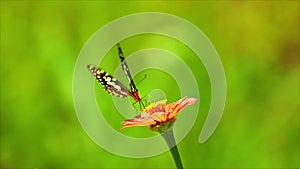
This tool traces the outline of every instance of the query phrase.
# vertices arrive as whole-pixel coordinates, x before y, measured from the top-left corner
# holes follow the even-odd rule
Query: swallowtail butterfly
[[[139,95],[138,91],[130,73],[128,66],[123,55],[123,53],[119,44],[118,43],[119,58],[120,56],[123,71],[124,71],[130,83],[130,91],[128,88],[115,78],[103,70],[96,67],[92,65],[87,65],[88,70],[95,76],[99,83],[103,85],[104,89],[109,93],[115,96],[123,98],[130,96],[134,99],[135,103],[139,102],[141,106],[145,107]]]

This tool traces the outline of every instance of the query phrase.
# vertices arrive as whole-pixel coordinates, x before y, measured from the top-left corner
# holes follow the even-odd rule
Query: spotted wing
[[[87,67],[91,73],[95,76],[98,81],[99,82],[103,85],[105,90],[115,96],[124,98],[128,96],[130,92],[129,91],[124,85],[115,78],[104,71],[92,65],[87,65]]]

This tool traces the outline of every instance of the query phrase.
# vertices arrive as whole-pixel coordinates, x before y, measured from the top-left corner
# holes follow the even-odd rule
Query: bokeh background
[[[151,158],[137,159],[126,158],[114,155],[100,148],[85,134],[77,118],[72,99],[72,81],[73,71],[77,56],[85,43],[93,33],[106,24],[122,16],[139,12],[164,12],[179,16],[191,22],[204,32],[215,46],[223,63],[227,80],[227,100],[222,120],[213,136],[203,144],[198,143],[199,134],[210,106],[210,85],[207,73],[201,62],[193,52],[183,44],[170,38],[154,35],[143,35],[129,38],[121,42],[126,55],[142,49],[151,47],[165,49],[174,53],[188,64],[197,78],[201,100],[199,114],[196,123],[188,135],[178,146],[185,168],[299,168],[300,164],[299,77],[299,46],[300,26],[299,1],[202,1],[173,2],[165,1],[103,1],[99,2],[89,1],[47,1],[43,2],[33,1],[1,1],[1,168],[173,168],[175,165],[169,152]],[[155,88],[161,88],[172,102],[180,97],[178,88],[169,87],[177,83],[166,74],[152,69],[138,74],[135,79],[141,79],[145,73],[149,76],[138,86],[143,96]],[[94,86],[101,109],[112,126],[118,130],[122,117],[116,117],[111,97],[99,86]],[[108,71],[113,73],[119,62],[113,47],[100,65]],[[154,134],[147,128],[129,129],[123,132],[138,137],[140,132],[145,136]]]

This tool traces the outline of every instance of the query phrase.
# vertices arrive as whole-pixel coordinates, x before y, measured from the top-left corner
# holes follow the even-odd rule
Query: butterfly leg
[[[145,109],[145,106],[142,100],[139,101],[140,108],[141,110]]]
[[[137,101],[136,101],[132,104],[135,109],[137,110],[135,105],[138,101],[139,105],[141,112],[144,108],[145,110],[145,104],[143,102],[144,98],[143,100]]]

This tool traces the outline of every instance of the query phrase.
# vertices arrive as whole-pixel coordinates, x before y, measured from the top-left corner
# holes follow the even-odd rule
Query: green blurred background
[[[122,44],[126,55],[144,48],[154,47],[168,50],[180,56],[191,68],[198,82],[201,101],[198,118],[195,125],[187,136],[178,146],[186,168],[300,168],[299,91],[299,30],[299,1],[249,1],[245,2],[235,1],[215,1],[211,2],[201,1],[179,2],[159,1],[121,1],[105,2],[83,1],[77,2],[67,1],[63,2],[55,1],[38,2],[14,1],[1,1],[1,168],[171,168],[175,167],[171,154],[167,152],[155,157],[140,159],[134,159],[117,156],[102,149],[89,139],[81,127],[74,109],[72,99],[72,81],[73,69],[80,50],[91,35],[100,28],[113,20],[126,15],[141,12],[163,12],[173,14],[188,20],[204,32],[212,42],[217,50],[223,63],[227,80],[227,100],[222,120],[213,136],[203,144],[198,143],[199,133],[209,110],[210,100],[210,86],[208,76],[199,59],[183,44],[170,38],[153,35],[143,35],[126,39]],[[165,78],[163,83],[159,83],[157,79],[167,76],[160,72],[147,70],[148,78],[138,86],[143,96],[154,87],[161,87],[172,101],[178,99],[178,94],[171,95],[169,86],[175,83],[173,78]],[[110,72],[114,72],[119,63],[114,47],[100,65]],[[111,112],[111,97],[96,84],[97,98],[99,102],[106,100],[108,106],[103,107],[103,112]],[[115,117],[104,114],[117,130],[123,118],[113,121]],[[147,128],[123,131],[129,135],[140,130],[151,135]],[[136,75],[135,79],[141,79],[144,73]]]

